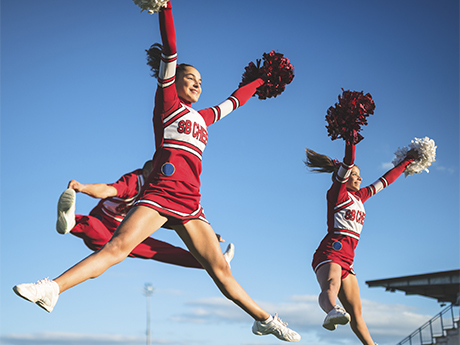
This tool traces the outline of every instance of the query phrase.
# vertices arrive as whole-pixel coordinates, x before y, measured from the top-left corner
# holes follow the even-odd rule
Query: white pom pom
[[[158,13],[161,9],[161,8],[166,6],[166,5],[169,0],[133,0],[135,4],[139,6],[141,8],[141,12],[144,11],[148,11],[149,14]]]
[[[419,155],[418,159],[411,163],[407,166],[404,172],[406,177],[415,173],[420,173],[423,171],[429,172],[428,167],[432,165],[430,164],[435,161],[436,153],[436,148],[434,140],[424,137],[426,138],[414,138],[408,146],[408,147],[399,148],[395,153],[396,156],[392,162],[395,166],[404,160],[409,150],[413,149],[417,151]]]

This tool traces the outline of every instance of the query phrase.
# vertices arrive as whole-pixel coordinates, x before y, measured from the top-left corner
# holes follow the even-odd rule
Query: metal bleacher
[[[394,292],[398,290],[405,292],[406,295],[420,295],[431,298],[435,298],[440,303],[450,305],[397,344],[398,345],[460,345],[460,339],[459,335],[460,307],[460,270],[446,271],[392,278],[368,281],[365,283],[370,287],[384,287],[387,291]]]

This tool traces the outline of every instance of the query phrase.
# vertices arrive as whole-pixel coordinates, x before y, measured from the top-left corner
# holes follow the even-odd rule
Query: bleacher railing
[[[451,329],[458,328],[460,306],[451,304],[434,317],[396,345],[426,345],[435,343],[435,337],[447,336],[447,330]]]

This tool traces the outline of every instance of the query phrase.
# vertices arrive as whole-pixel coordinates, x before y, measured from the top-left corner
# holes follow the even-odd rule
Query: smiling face
[[[353,166],[350,176],[347,182],[346,188],[351,191],[359,191],[362,179],[360,175],[360,171],[358,167],[357,166]]]
[[[176,75],[176,79],[175,83],[178,96],[183,100],[187,102],[193,103],[197,102],[200,96],[201,92],[201,76],[199,72],[195,68],[191,66],[187,66],[178,70]]]

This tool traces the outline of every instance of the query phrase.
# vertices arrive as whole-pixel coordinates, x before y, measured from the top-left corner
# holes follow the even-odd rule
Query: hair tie
[[[335,168],[336,167],[341,165],[341,162],[339,160],[335,159],[333,159],[332,162]]]

